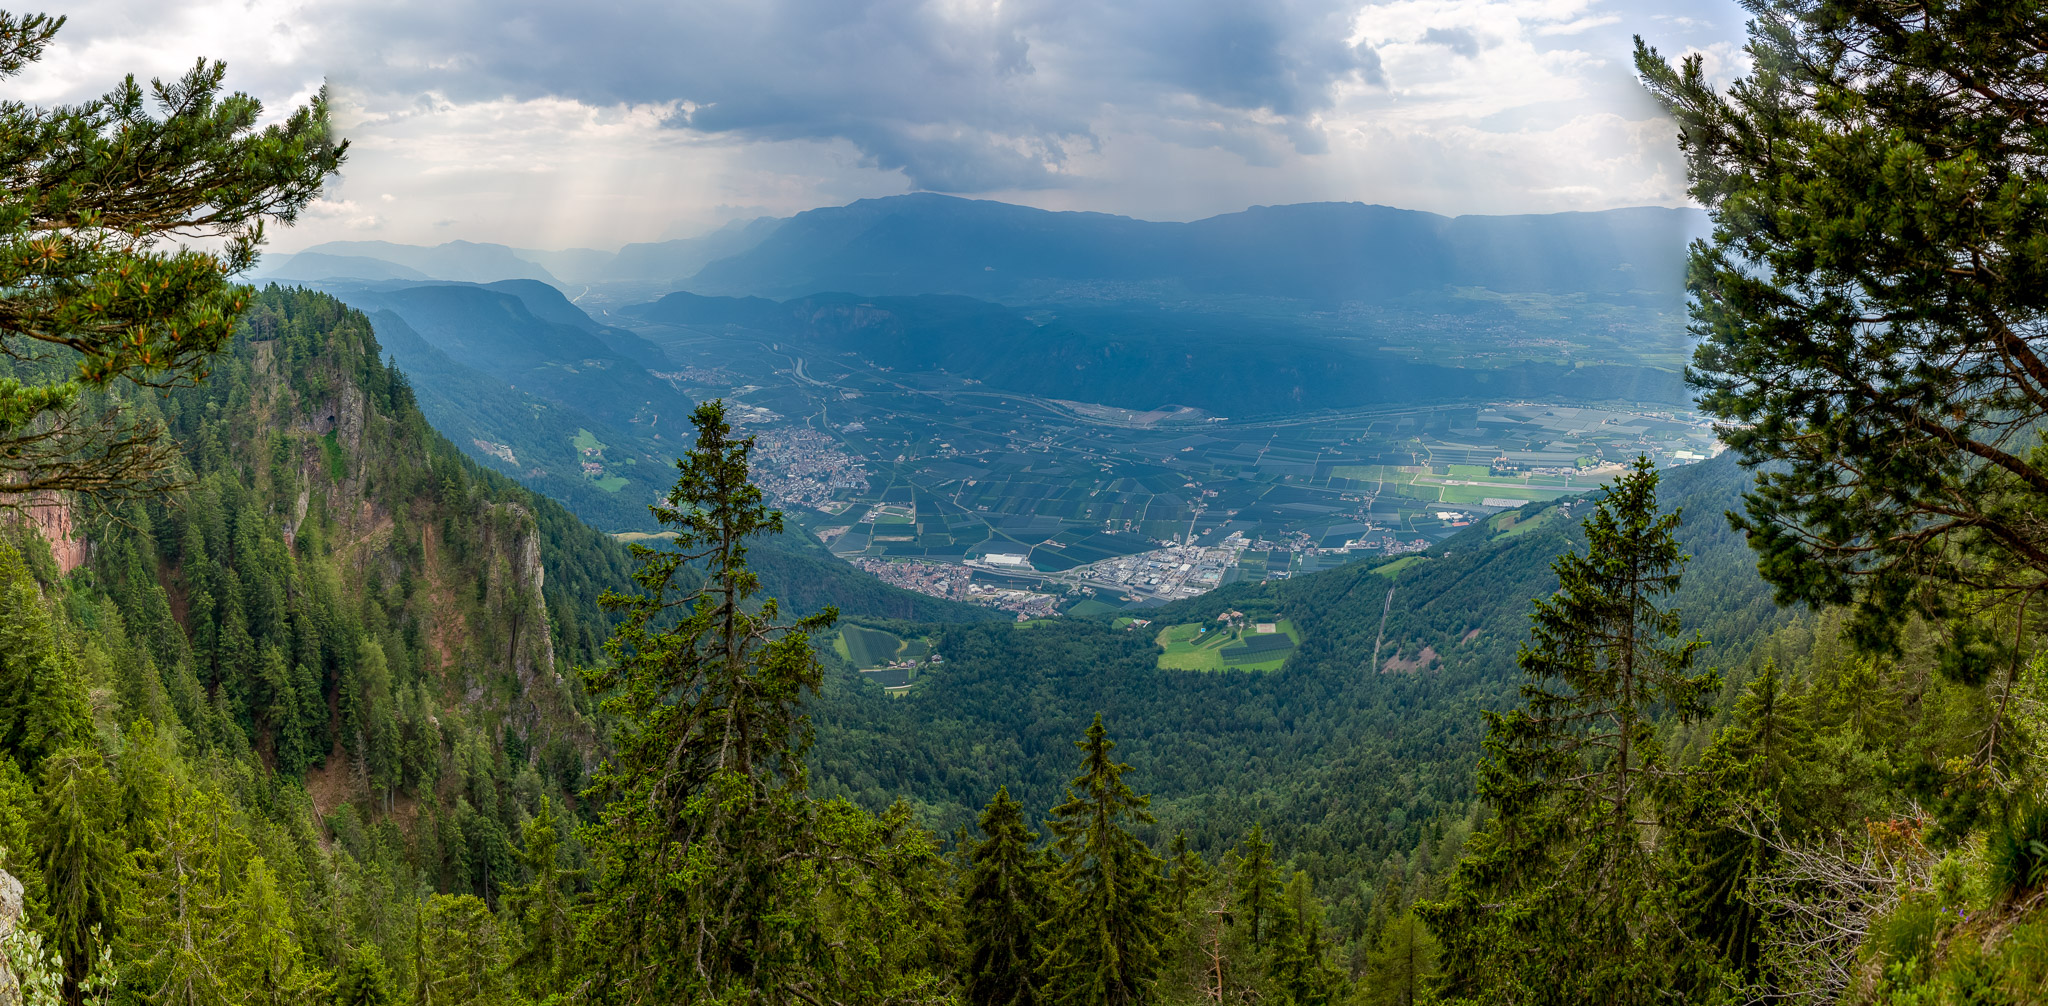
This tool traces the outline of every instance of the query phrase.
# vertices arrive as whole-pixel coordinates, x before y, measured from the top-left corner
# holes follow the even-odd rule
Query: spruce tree
[[[617,725],[613,753],[596,772],[587,796],[601,803],[585,842],[593,857],[597,907],[586,928],[596,965],[581,987],[589,998],[647,1003],[685,1002],[749,991],[767,1001],[789,1001],[823,978],[809,969],[824,952],[802,920],[811,908],[808,865],[818,856],[804,763],[811,733],[798,701],[820,685],[822,670],[808,637],[836,619],[834,609],[781,625],[775,600],[753,601],[760,583],[745,561],[748,538],[781,533],[783,522],[747,477],[752,440],[734,439],[722,401],[698,406],[696,446],[678,462],[679,481],[653,514],[677,533],[667,549],[633,546],[640,594],[605,593],[603,604],[624,616],[605,646],[607,662],[586,672],[587,684]]]
[[[1177,831],[1169,847],[1167,861],[1171,868],[1169,879],[1169,913],[1179,917],[1185,912],[1193,896],[1208,886],[1213,880],[1213,873],[1201,857],[1190,848],[1185,831]]]
[[[1128,827],[1153,821],[1145,808],[1149,802],[1121,779],[1130,766],[1116,762],[1099,712],[1078,747],[1083,751],[1082,772],[1068,784],[1068,799],[1053,809],[1050,825],[1060,857],[1058,905],[1047,926],[1052,942],[1048,952],[1049,1000],[1062,1006],[1118,1006],[1145,1001],[1162,963],[1162,945],[1168,920],[1159,860]]]
[[[74,745],[53,753],[44,761],[41,788],[44,809],[33,841],[39,857],[52,946],[63,962],[65,999],[73,1006],[84,1003],[87,982],[105,950],[119,937],[119,925],[128,907],[133,878],[133,863],[120,837],[119,794],[102,756],[95,748]]]
[[[1421,919],[1412,910],[1397,915],[1383,926],[1367,953],[1362,1001],[1369,1006],[1413,1006],[1427,1000],[1429,986],[1436,974],[1437,942]]]
[[[565,869],[561,859],[559,824],[551,799],[543,795],[538,812],[523,824],[523,843],[520,858],[530,882],[507,895],[506,908],[520,921],[524,939],[523,948],[513,962],[513,970],[536,998],[543,998],[556,987],[568,955],[573,948],[574,920],[571,915],[571,886],[577,872]]]
[[[350,948],[334,985],[332,999],[334,1006],[391,1006],[393,999],[390,989],[391,978],[380,954],[373,944],[362,944]]]
[[[22,495],[67,489],[101,497],[165,487],[177,450],[157,423],[137,419],[117,399],[133,393],[118,382],[163,388],[205,377],[210,357],[228,345],[251,291],[230,278],[253,264],[266,219],[290,223],[343,161],[346,145],[332,137],[325,95],[262,128],[262,104],[246,94],[223,94],[224,65],[201,61],[179,79],[142,86],[131,76],[100,99],[49,109],[12,101],[0,106],[0,290],[0,353],[13,362],[12,373],[0,373],[0,500],[33,499]],[[42,57],[64,19],[0,12],[0,79],[12,78]]]
[[[1657,512],[1657,471],[1643,458],[1608,488],[1584,523],[1587,551],[1566,553],[1553,562],[1559,590],[1533,604],[1531,636],[1518,652],[1525,708],[1490,713],[1476,788],[1497,815],[1468,845],[1442,901],[1417,906],[1442,944],[1446,991],[1482,1002],[1649,1002],[1672,980],[1677,957],[1660,953],[1676,928],[1668,908],[1654,894],[1652,852],[1674,774],[1654,730],[1660,716],[1682,721],[1702,716],[1720,677],[1691,669],[1701,640],[1679,640],[1680,612],[1660,602],[1678,588],[1685,557],[1673,535],[1682,516]]]
[[[1268,973],[1293,1006],[1327,1006],[1337,998],[1342,988],[1342,974],[1329,962],[1330,943],[1324,931],[1323,906],[1313,895],[1309,875],[1298,871],[1293,873],[1273,903],[1269,931]]]
[[[1030,847],[1038,836],[1025,828],[1022,806],[1002,788],[991,800],[978,820],[984,838],[972,846],[965,877],[964,926],[968,958],[964,992],[969,1006],[1036,1006],[1043,1001],[1040,992],[1040,925],[1049,913],[1049,899]]]
[[[1252,947],[1263,947],[1267,933],[1267,921],[1282,890],[1272,855],[1272,844],[1264,838],[1262,826],[1256,823],[1237,848],[1237,866],[1232,881],[1236,906],[1240,915],[1248,924]]]
[[[88,699],[74,669],[75,661],[42,597],[37,584],[20,552],[0,539],[0,759],[14,758],[32,771],[54,749],[87,738],[91,720]]]

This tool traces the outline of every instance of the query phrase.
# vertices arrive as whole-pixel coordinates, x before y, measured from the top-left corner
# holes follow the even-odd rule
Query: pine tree
[[[176,450],[158,424],[137,420],[117,402],[94,406],[88,393],[119,397],[121,379],[159,388],[205,377],[208,359],[227,345],[251,291],[229,279],[253,264],[266,219],[290,222],[342,163],[346,145],[333,139],[324,95],[261,130],[262,104],[244,94],[222,95],[223,64],[201,62],[177,80],[144,88],[130,77],[101,99],[52,109],[12,102],[0,107],[0,135],[8,138],[0,176],[0,288],[11,292],[0,304],[0,351],[23,365],[0,381],[0,488],[7,497],[67,489],[102,496],[164,487]],[[42,15],[0,14],[0,79],[13,77],[39,59],[65,22]],[[216,239],[217,252],[207,250],[193,239]]]
[[[1025,827],[1021,804],[1011,798],[1004,787],[993,797],[978,820],[984,838],[972,846],[965,878],[964,925],[968,963],[964,992],[969,1006],[1037,1006],[1041,1002],[1039,928],[1049,911],[1048,897],[1033,859],[1031,846],[1038,836]]]
[[[1553,564],[1560,588],[1533,605],[1531,637],[1518,654],[1526,708],[1489,714],[1477,790],[1498,814],[1469,844],[1443,900],[1418,907],[1442,945],[1447,991],[1483,1002],[1649,1002],[1674,976],[1659,969],[1679,963],[1660,953],[1677,928],[1668,907],[1653,898],[1652,845],[1674,775],[1653,731],[1659,714],[1681,722],[1703,715],[1720,677],[1690,669],[1701,640],[1678,641],[1680,614],[1659,602],[1677,589],[1685,559],[1673,535],[1681,515],[1657,513],[1657,471],[1641,459],[1609,488],[1584,523],[1588,551],[1561,555]]]
[[[1118,1006],[1145,1001],[1162,963],[1162,947],[1167,919],[1159,860],[1127,826],[1152,822],[1147,800],[1121,779],[1130,766],[1115,762],[1100,712],[1078,746],[1083,752],[1082,772],[1068,784],[1068,799],[1053,809],[1050,825],[1060,857],[1058,906],[1046,926],[1052,938],[1048,954],[1048,998],[1061,1006]]]
[[[2041,293],[2048,264],[2048,185],[2036,162],[2048,134],[2048,67],[2041,62],[2041,11],[2034,3],[1894,3],[1889,0],[1750,0],[1749,72],[1724,90],[1696,54],[1674,66],[1638,39],[1636,63],[1643,80],[1676,119],[1695,198],[1715,219],[1713,239],[1695,244],[1688,274],[1697,347],[1687,376],[1730,447],[1759,474],[1736,523],[1760,555],[1759,570],[1785,601],[1854,606],[1858,643],[1895,649],[1900,627],[1916,615],[1953,620],[1951,668],[1969,681],[2022,664],[1972,638],[1969,607],[2024,604],[2048,583],[2048,527],[2039,518],[2048,483],[2040,432],[2048,411],[2048,358],[2036,333],[2048,316]],[[1995,722],[1984,755],[1997,746]]]
[[[836,620],[833,609],[781,626],[776,601],[751,602],[760,585],[745,559],[749,537],[782,532],[782,520],[747,477],[751,440],[735,440],[721,401],[696,409],[697,445],[678,463],[679,481],[653,515],[677,533],[667,550],[635,545],[637,595],[605,594],[604,605],[624,615],[605,648],[609,662],[585,673],[589,687],[618,725],[615,752],[597,771],[587,795],[603,803],[589,834],[599,906],[589,926],[597,968],[585,979],[586,994],[632,1002],[681,1002],[745,987],[771,1002],[791,999],[796,985],[825,979],[806,969],[823,950],[811,945],[801,921],[810,903],[801,886],[803,864],[816,854],[804,763],[810,732],[798,701],[821,682],[822,670],[808,636]],[[685,590],[685,567],[704,572],[699,586]]]

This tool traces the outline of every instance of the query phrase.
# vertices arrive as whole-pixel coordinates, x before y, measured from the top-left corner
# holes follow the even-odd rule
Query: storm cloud
[[[687,4],[644,2],[589,5],[459,0],[430,5],[396,3],[332,8],[321,32],[364,58],[332,75],[337,84],[370,92],[430,91],[454,101],[560,96],[595,105],[679,103],[666,125],[751,140],[846,140],[877,168],[900,171],[914,187],[966,193],[1057,185],[1070,150],[1094,148],[1102,141],[1093,124],[1106,106],[1175,120],[1208,121],[1218,134],[1252,125],[1292,144],[1315,130],[1302,120],[1332,107],[1339,85],[1380,83],[1378,60],[1371,47],[1348,40],[1356,6],[1330,0],[1291,3],[1250,0],[1157,0],[1105,5],[1022,0],[987,3],[909,0],[713,0]]]
[[[1730,0],[641,0],[577,5],[530,0],[186,0],[81,0],[46,64],[6,85],[9,97],[48,102],[92,96],[127,72],[172,75],[201,55],[227,59],[231,82],[282,110],[330,84],[355,154],[343,176],[285,244],[364,236],[433,243],[458,237],[536,246],[608,245],[695,233],[732,219],[921,189],[1181,220],[1260,203],[1353,199],[1448,212],[1521,212],[1684,201],[1684,179],[1668,123],[1632,79],[1629,35],[1640,32],[1674,54],[1697,50],[1724,74],[1740,71],[1740,9]]]

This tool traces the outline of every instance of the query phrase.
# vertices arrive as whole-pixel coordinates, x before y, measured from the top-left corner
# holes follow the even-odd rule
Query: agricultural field
[[[1202,671],[1240,670],[1245,671],[1267,671],[1279,669],[1300,644],[1299,632],[1290,620],[1279,620],[1270,632],[1258,632],[1255,625],[1234,629],[1206,628],[1204,624],[1194,623],[1170,626],[1160,630],[1155,640],[1162,649],[1157,664],[1162,669]]]
[[[973,580],[1037,590],[1061,594],[1063,608],[1091,588],[1101,603],[1144,603],[1085,583],[1088,567],[1181,543],[1209,547],[1240,534],[1247,548],[1216,584],[1294,576],[1333,565],[1413,551],[1499,513],[1600,488],[1639,453],[1667,466],[1706,458],[1719,447],[1703,417],[1665,407],[1512,403],[1397,407],[1241,421],[1184,410],[1122,411],[991,390],[955,376],[881,370],[849,354],[793,356],[790,348],[668,330],[657,334],[677,361],[728,376],[734,387],[702,391],[780,417],[758,430],[790,445],[762,475],[764,486],[805,485],[819,491],[774,499],[789,520],[828,537],[827,547],[842,558],[977,564]],[[843,477],[848,458],[858,465],[858,477]]]
[[[835,652],[861,670],[870,670],[898,662],[922,660],[930,654],[929,640],[921,637],[906,640],[890,632],[850,623],[841,625],[832,643]]]

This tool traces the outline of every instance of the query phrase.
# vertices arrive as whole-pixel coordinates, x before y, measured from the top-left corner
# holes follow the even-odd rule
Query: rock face
[[[5,870],[0,870],[0,938],[7,936],[18,923],[23,911],[23,888],[20,882]],[[4,958],[0,958],[0,1006],[13,1006],[19,999],[17,978],[10,971]]]
[[[48,542],[62,573],[67,574],[84,564],[87,558],[87,544],[82,539],[74,538],[73,510],[63,499],[55,494],[47,494],[36,501],[28,510],[29,519]]]

